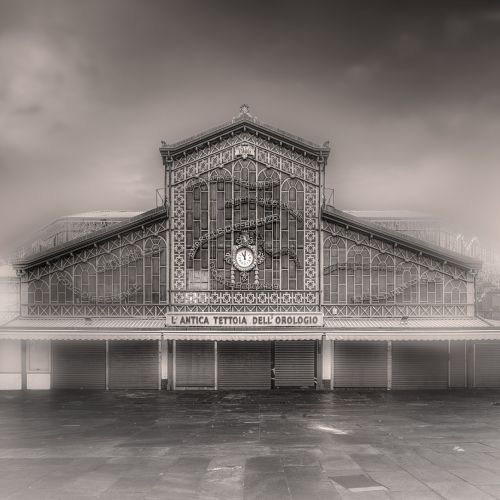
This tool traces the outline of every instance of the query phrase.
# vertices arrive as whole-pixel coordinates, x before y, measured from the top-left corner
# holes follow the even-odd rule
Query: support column
[[[214,340],[214,389],[218,391],[218,342]]]
[[[107,339],[105,345],[106,346],[105,361],[105,389],[109,391],[109,342]]]
[[[323,358],[322,354],[323,350],[322,340],[318,340],[320,341],[316,341],[316,351],[317,349],[316,356],[316,390],[320,390],[323,389]]]
[[[21,343],[21,386],[22,390],[26,390],[27,388],[27,345],[26,340],[22,340]]]
[[[173,341],[168,341],[168,379],[167,386],[168,390],[172,390],[174,389],[173,380]]]
[[[172,352],[173,350],[172,359],[172,389],[175,390],[176,388],[176,340],[174,340],[173,343],[173,347]]]
[[[168,359],[169,355],[168,340],[161,340],[161,365],[160,369],[161,387],[163,389],[168,389],[169,375],[168,368],[169,370],[169,361]]]
[[[392,341],[388,341],[387,346],[387,389],[388,391],[392,390]]]
[[[334,360],[335,348],[335,342],[333,339],[331,342],[331,374],[330,387],[332,391],[334,388],[334,384],[335,364]]]
[[[332,371],[332,365],[331,354],[332,350],[331,345],[331,341],[327,340],[325,336],[323,336],[321,341],[322,343],[322,368],[323,382],[322,387],[327,390],[331,389]]]

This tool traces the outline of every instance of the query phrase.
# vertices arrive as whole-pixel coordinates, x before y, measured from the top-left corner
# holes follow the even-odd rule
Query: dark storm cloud
[[[498,2],[470,1],[409,2],[367,1],[308,2],[136,1],[0,1],[0,202],[3,215],[3,239],[10,239],[17,231],[43,224],[55,216],[91,209],[148,209],[154,204],[154,189],[162,185],[162,169],[157,149],[160,139],[174,141],[231,118],[244,101],[260,119],[316,141],[332,140],[334,148],[326,180],[336,188],[337,205],[348,208],[407,209],[433,210],[458,218],[463,225],[478,224],[476,230],[496,236],[491,222],[498,212],[500,75],[500,7]]]

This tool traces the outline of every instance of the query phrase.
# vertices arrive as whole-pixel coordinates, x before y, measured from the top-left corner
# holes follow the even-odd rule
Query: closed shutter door
[[[474,366],[475,370],[474,379],[474,387],[500,387],[500,343],[475,343],[474,348]]]
[[[202,388],[213,388],[215,385],[215,353],[214,342],[205,341],[199,342],[192,342],[176,341],[176,363],[175,367],[176,371],[175,384],[176,388],[194,388],[198,387]]]
[[[64,341],[52,341],[52,387],[55,389],[105,389],[106,385],[106,347],[104,341],[82,341],[78,342]]]
[[[159,349],[158,342],[152,341],[124,341],[120,342],[110,341],[109,346],[108,358],[109,366],[108,370],[109,382],[109,389],[158,389],[159,385]]]
[[[387,388],[387,343],[379,341],[369,342],[359,342],[335,341],[334,346],[333,366],[334,380],[334,387],[343,388]]]
[[[420,342],[392,342],[392,389],[443,389],[448,388],[448,342],[433,342],[424,341]]]
[[[271,385],[271,342],[254,342],[250,341],[238,342],[225,342],[218,342],[218,387],[221,389],[270,389]]]
[[[315,375],[315,367],[316,345],[315,341],[277,341],[275,344],[275,381],[276,387],[314,387]]]

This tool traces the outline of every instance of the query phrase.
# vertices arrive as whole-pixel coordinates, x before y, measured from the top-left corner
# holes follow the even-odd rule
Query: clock
[[[234,265],[238,270],[243,271],[247,271],[254,267],[255,263],[255,254],[253,249],[248,246],[241,246],[236,249],[234,254],[233,261]]]

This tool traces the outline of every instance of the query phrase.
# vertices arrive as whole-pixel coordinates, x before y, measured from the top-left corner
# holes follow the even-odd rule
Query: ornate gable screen
[[[166,220],[161,220],[128,232],[75,252],[57,260],[29,269],[22,277],[23,288],[27,293],[23,302],[23,314],[42,316],[161,316],[167,311],[167,267]]]
[[[171,308],[178,311],[316,311],[319,304],[319,282],[318,263],[319,165],[316,160],[247,132],[242,132],[173,161],[170,171],[173,243],[173,275]]]
[[[470,316],[474,314],[474,278],[472,274],[460,268],[381,240],[326,221],[323,225],[323,291],[322,298],[326,314],[336,316],[398,317],[411,316],[433,317],[446,316]]]

